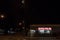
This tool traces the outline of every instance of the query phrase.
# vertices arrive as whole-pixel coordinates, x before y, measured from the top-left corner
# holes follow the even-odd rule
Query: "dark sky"
[[[31,3],[30,9],[28,15],[30,15],[30,19],[31,17],[30,22],[33,23],[48,23],[46,24],[51,23],[60,23],[59,18],[60,17],[56,12],[56,7],[54,6],[56,6],[53,1],[42,0],[38,1],[40,0],[32,0]]]
[[[33,23],[59,23],[59,15],[58,14],[56,14],[56,8],[48,8],[48,9],[46,8],[44,9],[44,8],[41,9],[41,8],[34,8],[34,9],[33,8],[31,14],[30,14],[30,18],[32,19],[30,21],[33,21]],[[47,10],[46,9],[47,9]]]
[[[22,10],[19,10],[18,4],[16,0],[3,0],[1,1],[0,2],[0,10],[2,10],[6,12],[8,12],[6,13],[12,17],[9,18],[14,17],[12,19],[19,15],[20,17],[21,15],[21,14],[26,16],[26,15],[28,16],[23,18],[26,18],[27,22],[30,23],[60,23],[59,18],[60,17],[56,12],[56,8],[53,2],[54,1],[50,2],[46,0],[40,0],[42,1],[36,0],[32,0],[29,2],[28,3],[28,8],[29,6],[28,10],[30,11],[27,11],[27,14],[23,14],[19,12]],[[29,3],[30,3],[30,4],[29,5]],[[13,17],[13,15],[14,15],[14,16]]]
[[[0,12],[2,12],[1,15],[2,13],[5,14],[5,16],[7,16],[4,20],[0,19],[0,23],[1,25],[0,26],[9,27],[7,26],[13,27],[15,27],[20,24],[17,23],[21,22],[19,21],[23,19],[23,17],[20,17],[24,14],[21,12],[23,10],[19,10],[18,3],[18,1],[16,0],[0,0]],[[3,12],[4,12],[5,13],[3,13]],[[5,26],[5,24],[6,24],[6,25]]]

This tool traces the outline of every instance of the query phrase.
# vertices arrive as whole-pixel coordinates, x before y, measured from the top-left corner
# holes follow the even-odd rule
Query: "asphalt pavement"
[[[13,35],[9,34],[11,35],[2,35],[0,36],[0,40],[24,40],[24,35],[20,34],[13,34],[15,35],[11,34]]]
[[[23,35],[23,34],[18,33],[16,34],[12,35],[14,34],[10,35],[12,34],[8,35],[2,35],[0,36],[0,40],[60,40],[60,38],[54,37],[47,37],[49,36],[45,37],[41,36],[42,37],[37,36],[39,37],[35,36],[29,36],[31,37],[27,36]]]
[[[60,40],[60,39],[58,39],[55,37],[26,37],[26,40]]]

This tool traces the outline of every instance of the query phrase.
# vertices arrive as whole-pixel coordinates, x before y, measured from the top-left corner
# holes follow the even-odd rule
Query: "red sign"
[[[44,28],[44,30],[49,30],[49,28]]]
[[[38,28],[38,30],[52,30],[52,28],[48,27],[50,28],[46,27],[44,28]]]
[[[38,30],[44,30],[44,28],[38,28]]]

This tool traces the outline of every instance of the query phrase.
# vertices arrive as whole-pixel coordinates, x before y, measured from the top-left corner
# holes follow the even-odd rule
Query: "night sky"
[[[0,15],[3,14],[6,16],[4,19],[1,19],[0,17],[0,25],[3,29],[4,26],[5,28],[10,27],[17,27],[18,26],[20,21],[23,20],[23,13],[24,11],[23,8],[18,8],[21,6],[17,6],[20,4],[18,2],[20,1],[14,0],[0,0]],[[22,11],[23,11],[23,12],[22,12]]]
[[[54,23],[52,24],[56,23],[54,24],[59,23],[60,23],[59,18],[60,17],[56,12],[56,4],[54,3],[55,1],[42,0],[31,0],[30,6],[31,5],[30,7],[29,5],[30,9],[28,15],[30,15],[30,19],[31,17],[30,22],[33,23],[38,24],[36,23],[41,24],[41,23],[45,24],[48,23],[46,24],[50,23]]]
[[[9,20],[9,22],[11,22],[12,23],[13,22],[13,23],[16,22],[16,20],[20,20],[20,18],[23,19],[23,17],[20,16],[24,16],[24,19],[26,19],[26,21],[27,23],[31,23],[32,25],[33,23],[37,24],[37,23],[40,23],[41,24],[41,23],[47,23],[48,24],[48,23],[60,23],[59,18],[60,16],[56,13],[56,8],[55,5],[52,4],[53,2],[51,4],[49,4],[49,2],[46,0],[45,1],[38,1],[38,0],[34,0],[34,1],[31,0],[28,4],[27,6],[28,6],[28,8],[27,7],[28,10],[27,13],[24,13],[24,9],[19,9],[18,3],[19,4],[17,0],[2,0],[2,1],[0,1],[0,11],[2,11],[2,12],[6,12],[7,17],[8,16],[8,19],[7,20]],[[31,3],[29,4],[29,3]],[[12,18],[10,19],[10,18]],[[51,4],[52,4],[52,5]],[[11,21],[12,20],[12,21]]]
[[[35,9],[32,8],[31,16],[31,20],[36,23],[59,23],[59,16],[60,15],[56,14],[56,8],[44,8],[46,9],[42,8],[33,8]]]

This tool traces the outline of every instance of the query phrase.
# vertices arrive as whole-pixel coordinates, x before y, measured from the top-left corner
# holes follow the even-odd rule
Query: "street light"
[[[1,15],[1,18],[4,18],[4,15]]]
[[[2,18],[6,17],[2,14],[0,16],[0,18],[4,19]]]

